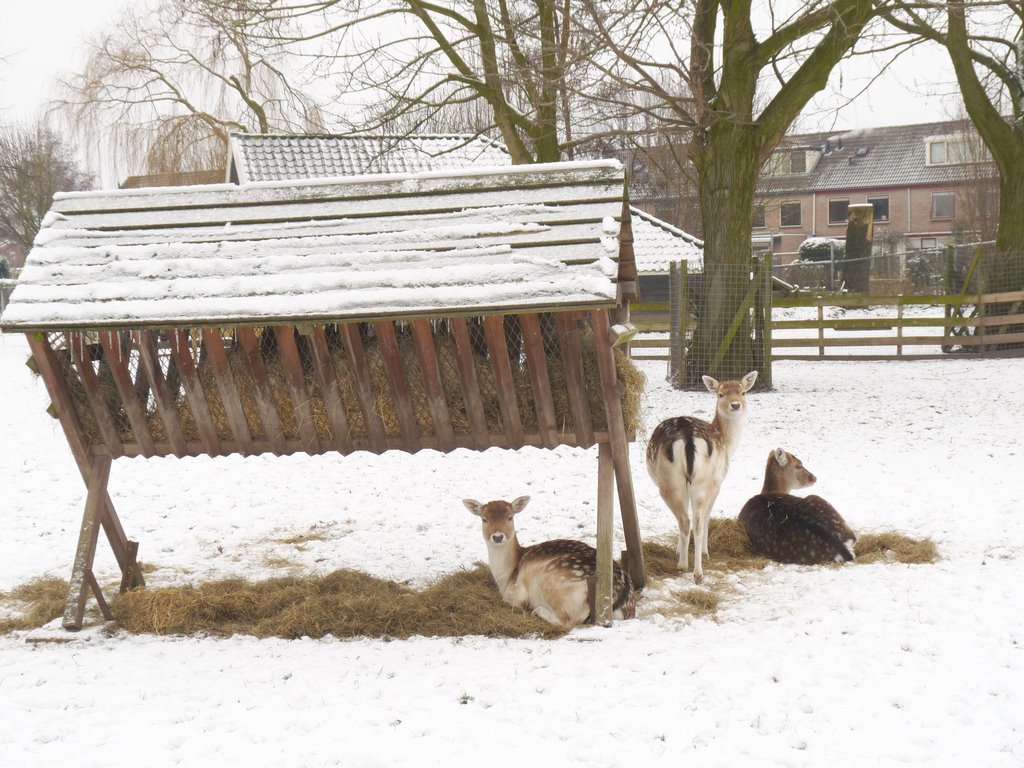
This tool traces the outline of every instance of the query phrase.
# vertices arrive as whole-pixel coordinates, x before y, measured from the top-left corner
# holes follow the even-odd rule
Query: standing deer
[[[496,500],[483,504],[471,499],[463,499],[464,505],[482,520],[482,532],[488,548],[489,566],[503,600],[515,607],[530,610],[541,619],[567,630],[591,618],[591,586],[596,578],[597,551],[592,547],[580,541],[557,539],[526,547],[519,545],[514,525],[514,516],[528,504],[529,496],[521,496],[511,502]],[[617,564],[613,564],[613,619],[634,618],[637,597],[628,574]]]
[[[746,530],[752,549],[755,553],[780,562],[806,565],[850,561],[855,558],[853,547],[856,537],[839,513],[826,501],[815,494],[804,498],[789,495],[790,490],[812,486],[816,481],[815,476],[805,468],[799,459],[781,448],[769,453],[762,493],[749,499],[739,514],[739,521]]]
[[[758,371],[752,371],[738,381],[732,380],[720,382],[709,376],[702,376],[705,387],[718,397],[714,419],[711,423],[692,417],[674,417],[661,422],[652,433],[647,450],[647,467],[649,475],[658,487],[661,496],[676,518],[679,531],[677,547],[678,568],[687,570],[691,529],[694,537],[694,582],[699,585],[703,582],[702,556],[709,556],[707,539],[710,513],[728,470],[730,459],[738,447],[747,415],[745,394],[754,386]]]

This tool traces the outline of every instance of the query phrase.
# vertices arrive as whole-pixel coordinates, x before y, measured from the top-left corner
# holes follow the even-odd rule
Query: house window
[[[953,192],[934,192],[932,195],[932,208],[931,219],[952,219],[955,215],[955,196]]]
[[[752,224],[753,228],[766,228],[765,205],[762,203],[758,203],[754,205],[752,215]]]
[[[867,202],[873,206],[873,220],[876,222],[889,222],[889,200],[888,196],[880,196],[878,197],[868,197]]]
[[[786,227],[799,227],[802,223],[802,206],[798,200],[793,202],[783,202],[781,205],[781,226]]]
[[[985,162],[991,162],[991,155],[978,136],[962,135],[954,135],[930,137],[926,139],[926,165],[948,165]]]
[[[763,175],[768,176],[776,176],[792,174],[806,174],[816,162],[819,153],[806,149],[785,149],[774,152],[764,166]]]
[[[924,250],[933,250],[937,248],[937,240],[934,238],[921,238],[921,248]]]
[[[806,153],[802,150],[795,150],[790,154],[791,173],[806,173],[807,169],[806,158]]]
[[[977,190],[977,208],[978,216],[982,218],[995,217],[998,215],[999,190],[993,187],[982,187]]]
[[[846,224],[848,217],[849,198],[843,198],[841,199],[830,199],[828,203],[828,220],[829,224]]]

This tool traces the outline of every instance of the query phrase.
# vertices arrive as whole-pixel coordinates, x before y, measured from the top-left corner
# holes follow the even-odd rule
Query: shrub
[[[800,245],[798,251],[800,261],[809,262],[829,262],[834,248],[836,262],[842,260],[845,253],[845,242],[837,239],[821,237],[812,237],[804,240]]]

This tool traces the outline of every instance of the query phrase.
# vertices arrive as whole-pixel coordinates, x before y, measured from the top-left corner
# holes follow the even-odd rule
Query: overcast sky
[[[57,75],[80,65],[84,57],[82,40],[111,22],[126,0],[0,0],[0,55],[6,56],[6,62],[0,64],[0,121],[30,117],[52,93]],[[958,116],[958,99],[949,95],[949,84],[953,79],[951,67],[942,50],[918,49],[888,71],[839,116],[816,113],[803,117],[798,130],[813,131],[834,128],[857,128],[950,119]],[[833,77],[827,95],[818,99],[819,103],[836,104],[835,93],[854,95],[878,70],[870,61],[843,62]]]

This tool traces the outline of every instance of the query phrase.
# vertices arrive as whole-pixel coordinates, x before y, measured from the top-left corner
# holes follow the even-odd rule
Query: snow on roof
[[[618,232],[604,232],[604,222],[621,216],[623,171],[616,160],[318,180],[58,194],[28,258],[1,324],[6,331],[93,327],[162,327],[183,325],[321,321],[505,311],[517,308],[544,310],[612,306],[617,302]]]
[[[349,136],[327,135],[295,135],[241,134],[231,134],[231,161],[239,182],[290,180],[386,173],[414,173],[425,171],[511,164],[510,154],[502,144],[481,136],[455,134],[399,136],[375,135]]]
[[[703,271],[703,241],[651,215],[631,207],[635,259],[638,274],[657,274],[668,273],[670,263],[686,262],[689,272]]]
[[[511,166],[511,156],[501,142],[486,138],[462,135],[348,136],[296,136],[235,133],[231,135],[231,158],[240,181],[278,181],[321,178],[336,175],[384,173],[409,169],[438,170],[465,168],[483,164]],[[691,271],[703,269],[703,242],[693,236],[632,206],[636,269],[642,273],[667,273],[671,262],[686,261]]]

